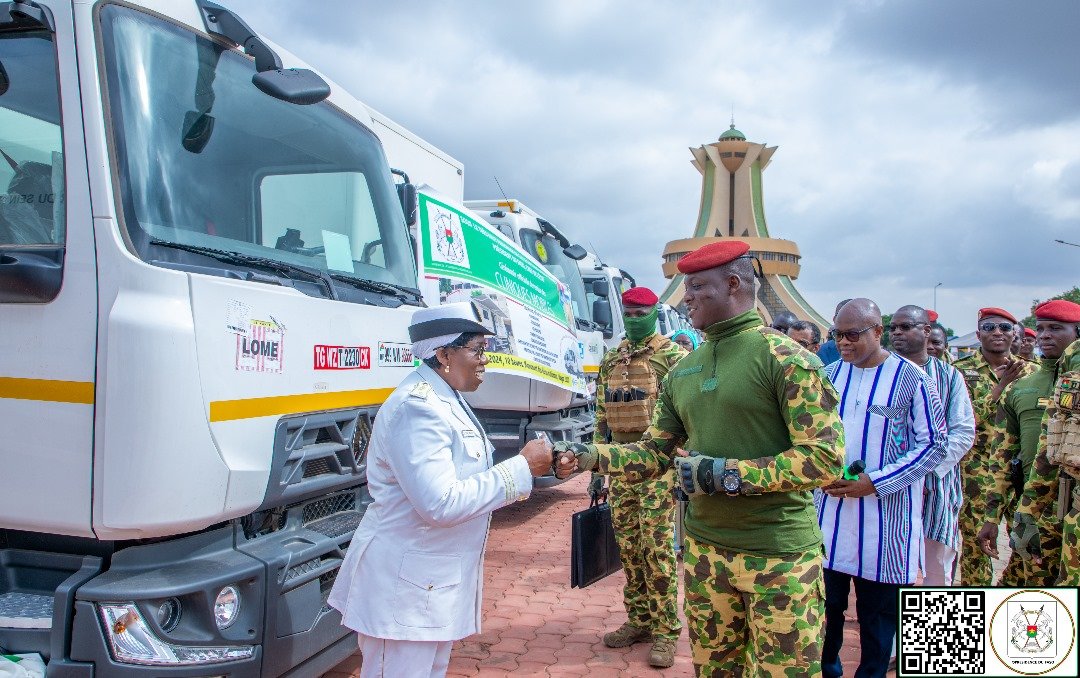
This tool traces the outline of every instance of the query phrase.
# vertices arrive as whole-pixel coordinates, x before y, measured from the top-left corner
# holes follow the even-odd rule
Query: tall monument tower
[[[801,319],[817,323],[824,331],[831,324],[809,304],[796,289],[793,281],[799,276],[801,255],[795,242],[770,237],[764,214],[762,187],[762,172],[768,165],[777,148],[747,141],[745,135],[735,128],[733,121],[731,127],[720,136],[718,141],[691,150],[694,165],[702,175],[702,187],[699,213],[693,237],[671,241],[666,245],[663,255],[663,274],[672,281],[661,295],[662,301],[677,307],[683,300],[683,276],[677,269],[677,260],[705,244],[722,239],[736,239],[747,243],[760,262],[764,277],[757,296],[757,308],[767,323],[780,312],[788,310]]]

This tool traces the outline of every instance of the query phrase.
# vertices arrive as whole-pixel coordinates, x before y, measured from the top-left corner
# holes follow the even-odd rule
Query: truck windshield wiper
[[[294,274],[299,273],[304,278],[318,283],[324,287],[328,294],[329,298],[337,300],[339,297],[330,276],[323,272],[316,269],[280,261],[274,259],[202,246],[179,243],[152,238],[150,242],[158,246],[182,250],[204,255],[224,262],[259,267],[272,270],[292,280]]]
[[[421,296],[419,290],[391,283],[379,282],[339,273],[328,273],[328,276],[334,280],[340,281],[363,290],[394,296],[404,302],[420,306]]]

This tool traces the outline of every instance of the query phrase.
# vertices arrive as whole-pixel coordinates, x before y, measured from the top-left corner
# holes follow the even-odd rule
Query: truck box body
[[[0,368],[0,466],[6,490],[0,495],[0,646],[9,651],[39,652],[49,659],[49,676],[208,675],[318,675],[355,651],[355,643],[324,600],[367,501],[363,456],[376,408],[412,367],[406,327],[420,301],[412,252],[387,162],[366,107],[332,83],[326,101],[291,102],[257,87],[255,63],[229,40],[213,35],[198,2],[147,1],[135,4],[40,1],[18,16],[0,10],[0,56],[11,85],[0,97],[0,147],[12,161],[0,173],[8,198],[0,203]],[[304,64],[272,43],[262,41],[290,69]]]

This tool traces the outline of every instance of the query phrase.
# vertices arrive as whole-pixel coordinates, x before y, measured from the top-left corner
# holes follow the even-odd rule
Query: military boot
[[[612,648],[626,647],[641,642],[651,639],[651,633],[649,629],[636,626],[627,622],[614,631],[607,633],[603,636],[603,641],[606,646]]]
[[[676,644],[673,639],[660,637],[654,640],[648,659],[649,666],[660,668],[665,668],[673,666]]]

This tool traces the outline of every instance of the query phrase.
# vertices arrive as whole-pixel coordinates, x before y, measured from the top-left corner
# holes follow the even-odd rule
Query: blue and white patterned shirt
[[[975,435],[975,425],[974,414],[969,392],[962,376],[954,367],[931,356],[922,368],[935,383],[941,398],[945,412],[947,429],[947,445],[945,458],[925,480],[926,492],[923,511],[924,533],[927,538],[941,543],[958,550],[960,539],[957,515],[963,502],[962,484],[959,463],[972,447]]]
[[[945,413],[935,384],[919,367],[892,352],[880,366],[863,369],[841,361],[830,364],[825,371],[840,395],[840,414],[844,424],[846,444],[846,465],[861,458],[877,493],[861,498],[839,498],[821,494],[817,516],[824,536],[825,567],[873,581],[898,584],[913,583],[923,563],[924,547],[922,519],[924,477],[940,464],[946,453]]]

